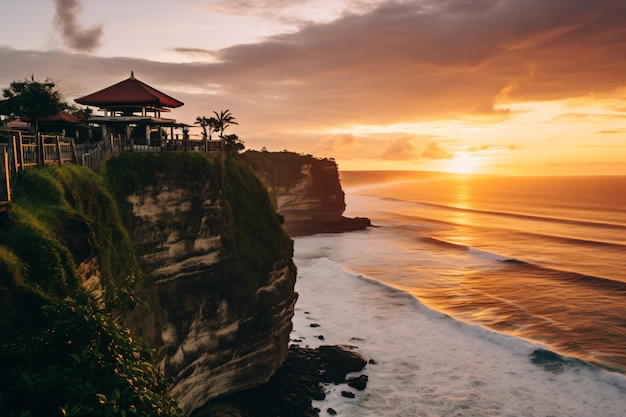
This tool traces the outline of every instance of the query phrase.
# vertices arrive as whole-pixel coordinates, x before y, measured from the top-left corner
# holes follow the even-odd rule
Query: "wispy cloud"
[[[92,28],[88,29],[81,27],[80,23],[77,17],[81,9],[81,4],[80,0],[55,0],[56,10],[55,19],[59,26],[64,42],[70,47],[79,51],[88,52],[95,50],[101,43],[101,39],[104,33],[102,25],[98,25]]]
[[[215,52],[207,49],[198,48],[178,47],[170,48],[171,50],[178,53],[190,56],[210,58],[215,56]]]

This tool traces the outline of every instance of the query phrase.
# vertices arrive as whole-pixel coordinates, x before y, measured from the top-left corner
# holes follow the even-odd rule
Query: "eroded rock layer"
[[[143,339],[163,352],[161,366],[174,381],[173,393],[186,415],[213,398],[266,382],[286,358],[296,296],[294,292],[295,270],[291,257],[293,249],[291,239],[284,238],[280,247],[266,263],[270,267],[256,270],[246,260],[245,245],[251,242],[243,242],[240,217],[250,214],[232,209],[223,187],[230,179],[218,177],[214,180],[181,178],[174,172],[159,172],[156,180],[125,198],[131,207],[128,216],[129,231],[141,261],[146,283],[142,296],[145,303],[129,317],[128,323]],[[261,212],[253,221],[263,223],[263,227],[281,227],[275,219],[264,219]],[[250,172],[242,181],[259,182]],[[270,204],[265,192],[266,204]],[[259,195],[249,197],[258,200]]]

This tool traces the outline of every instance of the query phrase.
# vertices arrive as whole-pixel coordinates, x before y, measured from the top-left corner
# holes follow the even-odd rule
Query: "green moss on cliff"
[[[214,184],[219,187],[222,182],[221,166],[201,153],[189,152],[170,152],[157,154],[143,153],[122,153],[100,165],[100,172],[123,214],[126,218],[130,212],[130,207],[125,198],[148,186],[156,184],[159,179],[167,177],[176,178],[183,181]]]
[[[223,205],[230,210],[224,215],[235,223],[236,230],[234,242],[237,252],[244,284],[248,289],[248,294],[253,294],[259,286],[259,278],[272,269],[273,260],[284,257],[284,251],[292,248],[291,241],[281,226],[281,221],[270,201],[267,190],[248,166],[230,158],[222,159],[209,157],[202,153],[184,152],[155,154],[124,153],[112,158],[104,164],[101,172],[118,205],[123,208],[125,218],[132,223],[131,208],[127,201],[127,197],[159,182],[174,179],[199,189],[207,185],[214,189],[213,198],[223,198]],[[231,236],[222,236],[225,245],[231,240]]]
[[[303,165],[311,162],[312,157],[286,151],[280,152],[262,152],[249,150],[236,157],[241,161],[247,164],[256,172],[266,177],[268,184],[274,187],[283,185],[296,184],[299,180],[303,178],[302,169]]]
[[[149,415],[179,416],[175,403],[167,393],[163,377],[149,362],[151,353],[131,338],[129,333],[115,322],[113,311],[118,312],[133,302],[131,294],[139,271],[131,242],[122,224],[115,204],[98,175],[85,168],[71,165],[61,167],[51,166],[21,172],[14,190],[13,213],[3,216],[0,231],[0,366],[3,371],[0,375],[0,408],[6,416],[112,415],[132,407]],[[77,270],[80,263],[96,259],[103,290],[96,295],[85,290]]]
[[[281,220],[270,201],[267,190],[249,167],[231,159],[226,159],[225,164],[224,194],[228,204],[231,209],[237,229],[237,247],[245,266],[246,281],[252,291],[256,290],[260,284],[257,280],[272,269],[274,260],[279,259],[290,258],[292,254],[284,252],[293,250],[291,240],[281,226]]]
[[[138,264],[129,238],[121,222],[116,206],[98,175],[85,168],[73,165],[53,166],[21,172],[14,191],[13,214],[0,231],[0,243],[10,250],[24,265],[23,283],[41,290],[45,294],[54,298],[71,296],[81,289],[81,279],[77,272],[77,265],[97,255],[103,286],[116,289],[109,292],[107,301],[114,303],[131,290],[139,273]]]

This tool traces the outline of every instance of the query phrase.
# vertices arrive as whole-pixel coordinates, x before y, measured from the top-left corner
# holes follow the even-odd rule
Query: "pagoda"
[[[102,138],[115,137],[127,139],[131,144],[154,145],[156,141],[162,146],[166,139],[162,128],[170,128],[170,138],[174,138],[174,128],[183,128],[188,126],[173,119],[162,117],[162,113],[170,112],[174,108],[181,107],[184,103],[135,78],[134,74],[131,70],[130,78],[88,95],[75,99],[75,102],[84,105],[97,107],[104,115],[90,117],[88,122],[99,125],[102,129]]]

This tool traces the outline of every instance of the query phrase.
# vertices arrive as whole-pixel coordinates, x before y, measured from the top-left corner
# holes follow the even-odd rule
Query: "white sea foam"
[[[329,386],[327,400],[314,403],[325,414],[329,406],[344,416],[573,416],[626,417],[626,377],[586,366],[568,367],[563,373],[555,374],[531,363],[530,354],[540,346],[457,321],[426,307],[410,295],[348,272],[326,255],[338,250],[339,235],[320,235],[296,239],[294,259],[298,268],[297,290],[300,295],[297,303],[292,338],[304,346],[316,347],[321,344],[354,344],[361,353],[377,362],[366,366],[363,372],[370,377],[366,391],[357,391],[345,385]],[[342,389],[356,393],[355,399],[341,397]]]

